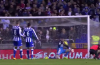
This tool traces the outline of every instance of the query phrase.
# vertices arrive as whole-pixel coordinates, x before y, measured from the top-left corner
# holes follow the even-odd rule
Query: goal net
[[[16,22],[20,22],[20,27],[21,25],[22,30],[26,27],[28,22],[30,22],[32,27],[34,28],[41,42],[41,43],[36,42],[38,41],[34,41],[35,45],[35,49],[45,49],[41,51],[44,51],[43,53],[39,51],[40,50],[35,50],[35,54],[34,52],[36,58],[40,58],[41,54],[44,54],[45,51],[46,52],[48,53],[47,56],[53,53],[50,52],[54,52],[56,55],[56,50],[58,42],[60,38],[61,37],[65,39],[68,43],[69,46],[73,48],[74,48],[74,53],[70,53],[69,56],[69,58],[81,58],[85,59],[89,57],[89,51],[91,44],[92,46],[92,42],[93,42],[91,37],[94,35],[99,36],[100,34],[99,35],[100,30],[99,23],[94,21],[90,20],[90,17],[88,16],[41,16],[37,17],[0,17],[1,21],[0,22],[0,49],[1,49],[0,53],[0,57],[4,57],[1,55],[6,54],[8,54],[9,57],[9,54],[12,54],[12,50],[8,50],[11,49],[13,49],[12,37],[13,37],[11,33],[12,33],[11,30],[12,30],[12,26],[14,26]],[[25,45],[25,41],[22,37],[23,45],[23,49],[26,49]],[[6,49],[10,52],[5,51],[3,50]],[[9,59],[13,58],[11,57],[12,58],[7,58]],[[24,53],[26,52],[25,50]]]

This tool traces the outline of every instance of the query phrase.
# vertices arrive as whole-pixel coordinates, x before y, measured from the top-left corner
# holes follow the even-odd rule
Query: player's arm
[[[23,34],[22,34],[24,38],[26,37],[25,34],[25,30],[24,28]]]
[[[39,40],[39,39],[34,29],[33,28],[33,33],[36,39]]]
[[[72,48],[68,46],[68,42],[66,41],[64,41],[64,46],[72,52],[74,52],[74,48],[73,50]]]
[[[22,33],[22,31],[20,27],[19,28],[19,32],[20,36],[24,36]]]

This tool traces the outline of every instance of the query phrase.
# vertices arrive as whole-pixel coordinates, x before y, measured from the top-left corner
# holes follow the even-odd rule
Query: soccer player
[[[66,57],[69,53],[69,52],[73,50],[68,46],[68,45],[67,41],[64,41],[64,39],[60,39],[58,46],[56,58],[59,59],[61,58],[59,56],[64,53],[65,53],[65,57],[63,58],[68,59]],[[66,48],[67,49],[64,49],[64,45]]]
[[[16,60],[16,57],[15,57],[17,49],[18,47],[20,50],[20,59],[23,60],[22,56],[23,54],[22,45],[22,41],[21,36],[23,36],[22,33],[21,27],[19,25],[19,21],[18,23],[17,21],[15,26],[13,26],[13,40],[14,46],[14,50],[13,54],[14,52],[13,59],[14,60]]]
[[[100,53],[100,44],[96,45],[94,45],[90,47],[90,56],[95,55],[94,59],[99,59],[98,56]]]
[[[34,46],[33,41],[35,41],[31,38],[34,37],[38,40],[38,38],[33,28],[31,28],[31,24],[29,23],[28,23],[26,28],[24,29],[24,33],[26,40],[27,53],[27,59],[30,59],[29,54],[29,49],[31,49],[31,59],[33,59]]]

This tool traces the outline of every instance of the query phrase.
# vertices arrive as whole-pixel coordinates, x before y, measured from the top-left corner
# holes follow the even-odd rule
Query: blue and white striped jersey
[[[20,27],[18,26],[14,26],[13,29],[13,41],[20,41],[21,40],[21,36],[23,36],[22,33],[22,31]]]
[[[33,37],[34,35],[37,40],[38,38],[34,29],[30,27],[28,27],[24,29],[24,34],[26,38],[26,42],[33,42],[32,36]]]

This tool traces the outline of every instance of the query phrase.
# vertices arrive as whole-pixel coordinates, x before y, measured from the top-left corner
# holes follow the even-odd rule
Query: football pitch
[[[37,59],[33,60],[0,60],[0,65],[100,65],[100,60],[86,59]]]

